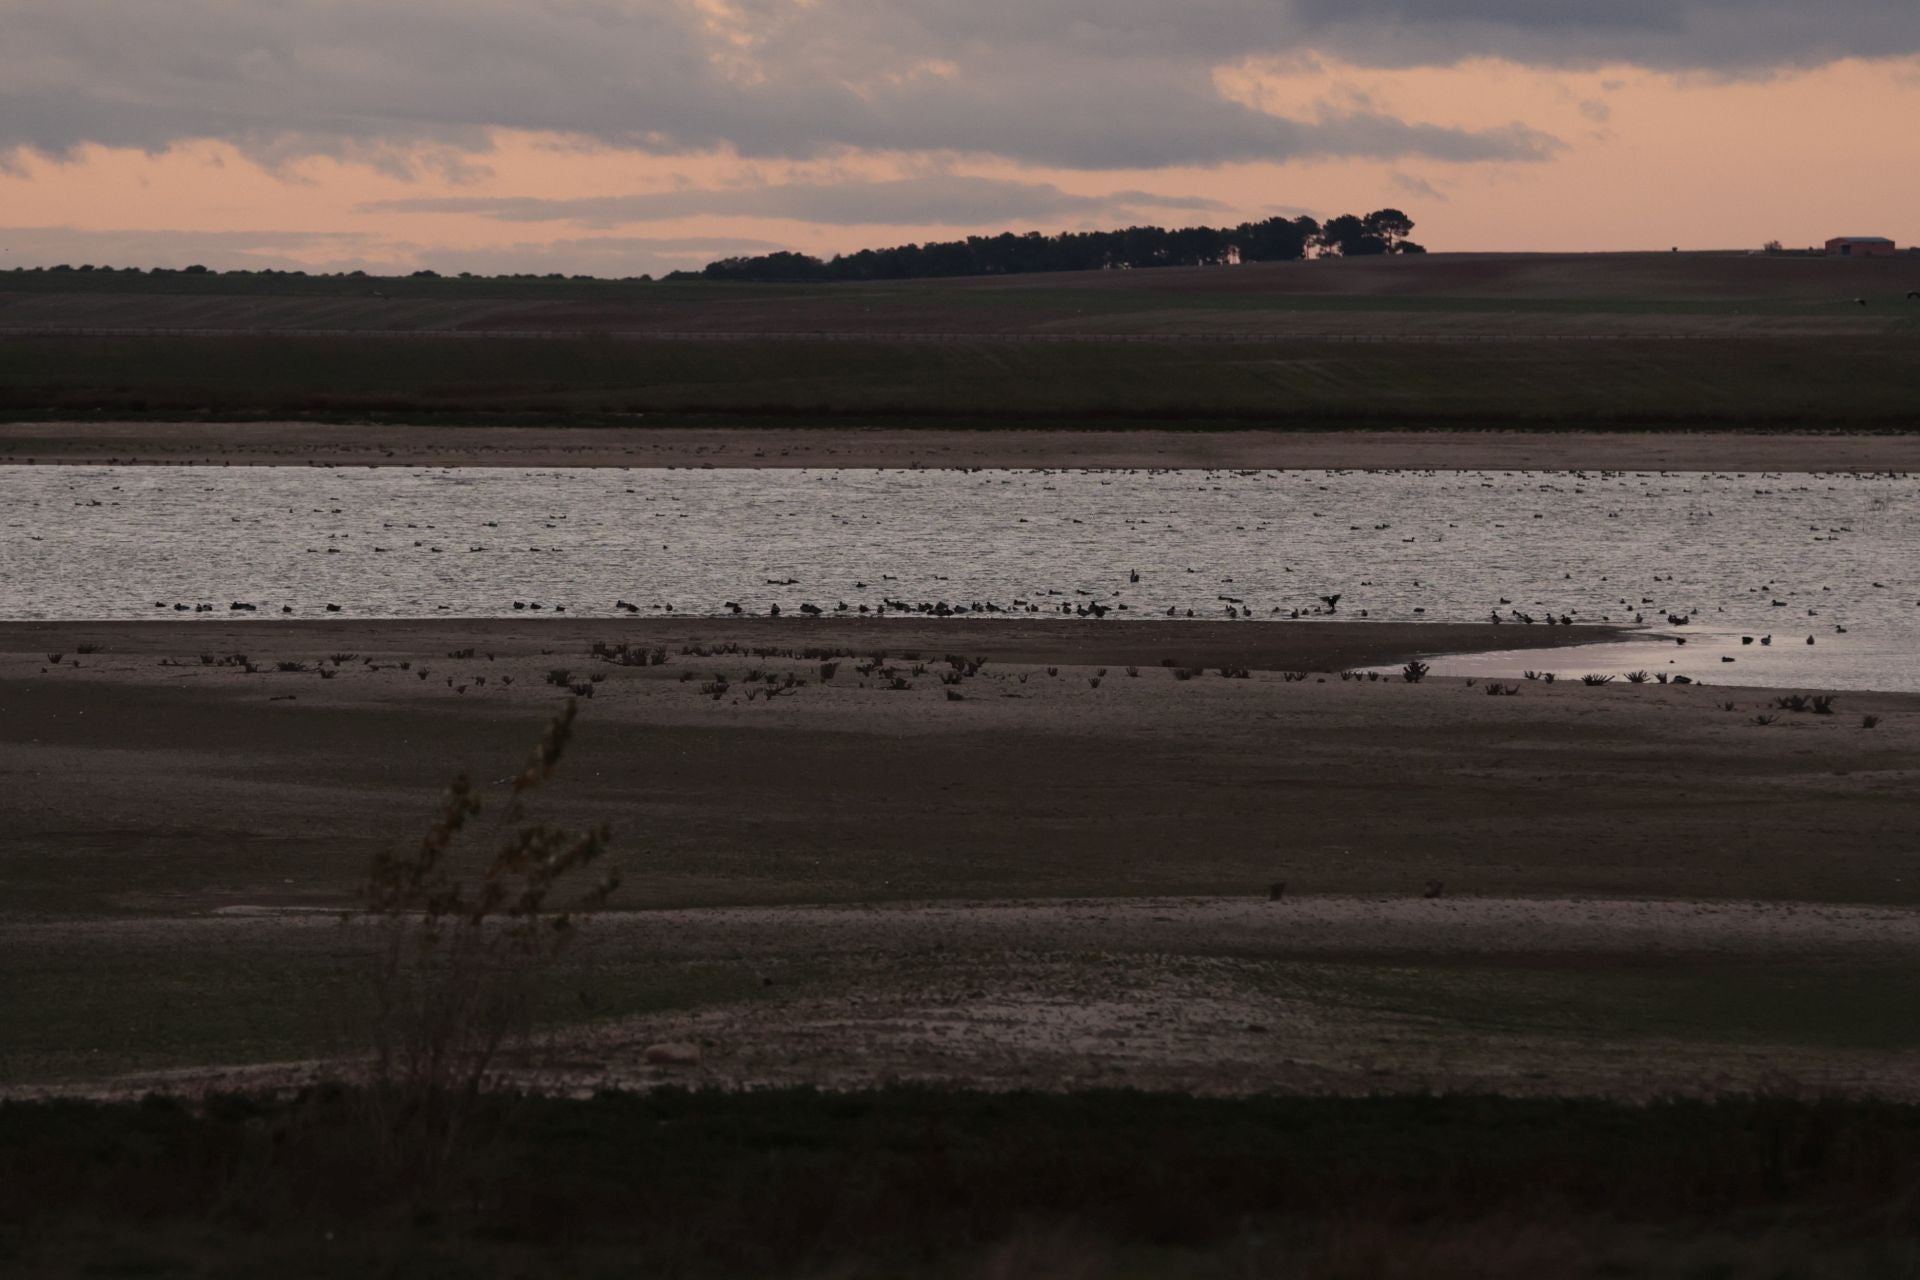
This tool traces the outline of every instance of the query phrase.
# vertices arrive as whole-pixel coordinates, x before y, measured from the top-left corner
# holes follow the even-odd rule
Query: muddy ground
[[[450,776],[468,770],[493,804],[568,691],[549,672],[588,688],[570,753],[538,816],[612,825],[626,887],[559,974],[547,1017],[559,1038],[532,1069],[569,1088],[660,1079],[842,1083],[893,1078],[1057,1087],[1103,1083],[1218,1091],[1458,1087],[1623,1094],[1769,1083],[1911,1095],[1920,883],[1920,696],[1844,694],[1832,716],[1775,711],[1765,690],[1512,680],[1516,696],[1486,697],[1486,682],[1341,679],[1341,671],[1426,650],[1495,645],[1494,629],[1311,624],[996,624],[905,620],[883,633],[849,624],[506,622],[14,625],[0,629],[0,947],[7,969],[0,1082],[204,1081],[207,1065],[286,1062],[335,1052],[363,971],[364,942],[337,923],[377,849],[417,838]],[[647,1067],[645,1048],[666,1039],[702,1045],[699,1067]],[[623,666],[591,654],[594,640],[664,649],[661,665]],[[945,655],[988,660],[960,675]]]

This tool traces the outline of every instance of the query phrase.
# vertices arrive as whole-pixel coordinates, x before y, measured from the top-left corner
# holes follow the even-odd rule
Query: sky
[[[1841,234],[1920,238],[1920,1],[1906,0],[1197,0],[0,0],[0,267],[60,264],[642,274],[782,248],[820,254],[981,233],[1203,223],[1401,207],[1434,251],[1579,251],[1808,245]]]

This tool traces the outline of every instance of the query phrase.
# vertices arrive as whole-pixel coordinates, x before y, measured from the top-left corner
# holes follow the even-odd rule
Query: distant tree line
[[[652,283],[653,277],[647,274],[623,277],[599,277],[588,274],[546,273],[502,273],[491,276],[464,271],[450,276],[431,269],[415,270],[403,276],[381,276],[359,269],[348,271],[311,273],[300,269],[244,268],[219,271],[197,264],[179,268],[158,267],[148,268],[87,264],[75,265],[63,263],[50,266],[17,266],[5,270],[8,275],[124,275],[160,278],[179,276],[207,276],[270,280],[276,277],[303,280],[433,280],[592,281],[604,279],[624,283]]]
[[[1424,247],[1408,238],[1415,224],[1406,213],[1389,207],[1366,215],[1341,215],[1322,224],[1311,217],[1274,218],[1227,227],[1164,228],[1144,225],[1112,231],[1004,234],[860,251],[826,260],[790,251],[717,260],[697,272],[677,271],[662,278],[671,281],[798,283],[1210,265],[1241,261],[1286,261],[1307,256],[1360,256],[1425,253]],[[269,286],[273,281],[484,280],[529,282],[594,281],[600,277],[560,272],[444,275],[424,268],[403,277],[372,276],[364,270],[313,273],[268,268],[213,271],[203,265],[145,268],[61,264],[48,267],[13,267],[3,274],[42,277],[206,277],[256,281]],[[608,283],[647,284],[650,275],[606,279]]]
[[[1234,262],[1295,260],[1315,251],[1321,256],[1362,256],[1425,253],[1424,247],[1407,238],[1415,224],[1403,211],[1387,208],[1365,215],[1341,215],[1323,224],[1310,217],[1274,218],[1227,227],[1164,228],[1144,225],[1113,231],[1007,234],[858,251],[826,260],[789,251],[721,259],[696,272],[676,272],[667,279],[703,279],[728,282],[789,283],[853,281],[1224,264]]]

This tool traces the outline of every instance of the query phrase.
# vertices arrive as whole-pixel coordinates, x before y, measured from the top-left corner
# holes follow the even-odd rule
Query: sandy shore
[[[563,427],[360,426],[296,423],[86,423],[0,423],[0,463],[234,465],[481,466],[1307,468],[1731,470],[1764,471],[1920,471],[1920,434],[1519,432],[1245,431],[969,430],[829,427],[811,428]]]
[[[23,624],[0,627],[0,771],[11,777],[0,871],[12,887],[3,911],[202,911],[236,903],[338,905],[378,843],[414,828],[456,769],[490,780],[508,774],[568,693],[552,680],[586,688],[576,762],[559,800],[646,843],[637,890],[653,906],[878,899],[1239,892],[1283,877],[1317,893],[1409,891],[1437,878],[1478,893],[1570,893],[1916,903],[1920,887],[1905,847],[1920,764],[1920,695],[1843,694],[1836,715],[1777,713],[1764,690],[1509,680],[1517,696],[1487,697],[1485,683],[1342,680],[1337,672],[1443,638],[1445,648],[1580,638],[1581,628],[1372,627],[1367,624],[1063,624],[510,621],[473,623]],[[662,665],[620,666],[592,655],[595,640],[663,649]],[[946,655],[989,660],[971,676],[956,674]]]
[[[1920,902],[1910,843],[1920,769],[1920,695],[1845,694],[1835,715],[1779,713],[1764,690],[1512,680],[1515,696],[1487,697],[1486,682],[1341,679],[1339,670],[1419,650],[1588,640],[1585,629],[1260,623],[637,621],[230,622],[0,625],[0,952],[7,960],[0,1084],[131,1078],[168,1088],[271,1083],[290,1075],[207,1075],[204,1066],[318,1055],[350,999],[354,946],[336,923],[375,853],[422,831],[450,777],[466,770],[492,807],[572,685],[584,689],[573,743],[535,818],[612,826],[623,908],[577,957],[576,1027],[528,1069],[571,1089],[673,1078],[718,1083],[952,1081],[1002,1088],[1114,1084],[1221,1092],[1447,1087],[1638,1096],[1682,1088],[1755,1087],[1784,1073],[1819,1086],[1911,1096],[1918,1091],[1891,1006],[1915,1000],[1909,914]],[[674,1037],[709,1045],[700,1075],[665,1078],[644,1062],[646,1045]],[[662,649],[664,662],[623,666],[592,654],[596,640]],[[944,655],[988,660],[964,675]]]
[[[1920,1100],[1920,1058],[1824,1041],[1818,1009],[1776,1015],[1769,1039],[1739,1041],[1740,1006],[1774,984],[1790,989],[1911,972],[1920,952],[1920,913],[1907,909],[1757,903],[1558,899],[1248,894],[1236,897],[986,901],[611,912],[590,924],[574,957],[589,974],[625,958],[680,975],[736,973],[749,992],[555,1032],[505,1066],[507,1077],[528,1088],[583,1096],[600,1089],[815,1087],[858,1089],[905,1083],[985,1089],[1141,1088],[1218,1095],[1459,1090],[1521,1095],[1651,1098],[1797,1086],[1820,1091]],[[85,956],[91,948],[309,957],[352,950],[354,931],[320,914],[235,906],[211,917],[0,926],[0,940],[40,951]],[[0,1085],[0,1096],[140,1097],[147,1093],[288,1089],[354,1072],[354,1059],[314,1059],[127,1073],[83,1082]],[[649,1045],[699,1045],[699,1062],[663,1067],[647,1061]],[[1676,995],[1687,1016],[1669,1021],[1656,1002]],[[1618,1008],[1623,987],[1646,1005]]]

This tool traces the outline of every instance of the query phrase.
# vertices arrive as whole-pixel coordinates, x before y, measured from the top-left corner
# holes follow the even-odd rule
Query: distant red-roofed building
[[[1825,247],[1828,255],[1858,257],[1893,256],[1896,252],[1896,244],[1889,238],[1873,236],[1847,236],[1828,239]]]

